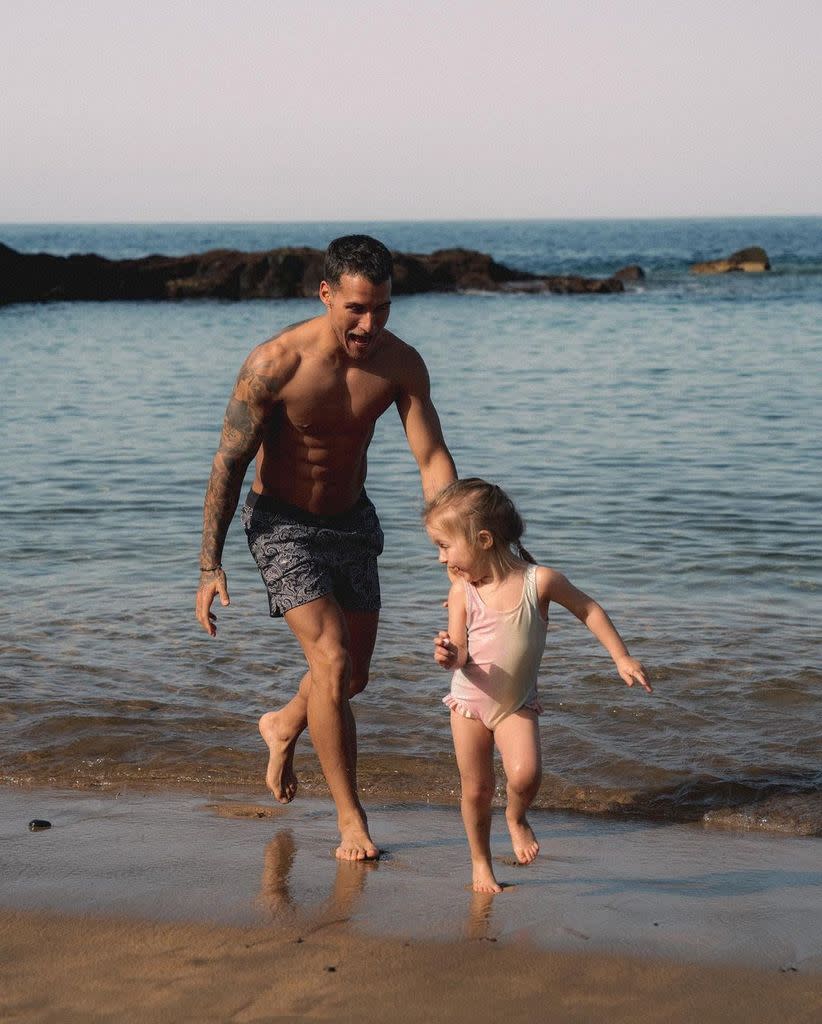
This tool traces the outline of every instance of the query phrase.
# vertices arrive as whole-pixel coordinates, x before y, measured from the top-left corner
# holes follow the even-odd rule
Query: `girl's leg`
[[[535,859],[539,851],[539,844],[526,818],[526,813],[538,791],[542,776],[539,728],[536,713],[527,709],[522,709],[503,720],[495,729],[494,738],[501,755],[507,781],[507,796],[506,819],[511,837],[515,857],[519,863],[528,864]]]
[[[490,845],[491,806],[495,785],[493,766],[493,734],[479,719],[468,719],[452,710],[451,715],[452,733],[461,782],[461,809],[472,861],[472,889],[477,892],[497,893],[503,891],[492,873]]]

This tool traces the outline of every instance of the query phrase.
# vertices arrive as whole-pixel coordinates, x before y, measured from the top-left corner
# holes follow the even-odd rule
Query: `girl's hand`
[[[439,631],[434,640],[434,659],[440,666],[446,669],[454,667],[458,658],[458,649],[451,641],[450,637],[447,631]]]
[[[615,663],[620,676],[627,685],[631,687],[637,682],[649,693],[653,692],[645,670],[640,661],[630,656],[624,656]]]

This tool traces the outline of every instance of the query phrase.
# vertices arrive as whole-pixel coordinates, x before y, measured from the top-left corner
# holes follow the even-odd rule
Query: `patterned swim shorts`
[[[331,593],[345,611],[377,611],[381,607],[377,560],[383,549],[383,534],[375,508],[364,490],[353,507],[344,513],[332,516],[317,516],[268,496],[258,494],[251,490],[240,514],[250,549],[267,589],[271,617],[281,617],[291,609]]]

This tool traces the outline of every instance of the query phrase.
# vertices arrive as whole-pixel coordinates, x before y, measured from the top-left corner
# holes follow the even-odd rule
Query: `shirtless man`
[[[419,467],[424,497],[428,500],[457,476],[430,396],[427,370],[419,353],[385,329],[391,302],[391,255],[381,242],[356,234],[335,240],[328,247],[319,295],[326,313],[291,327],[253,350],[242,366],[227,409],[206,495],[196,615],[206,632],[216,636],[215,597],[229,605],[226,576],[220,563],[225,537],[238,503],[246,468],[256,455],[256,477],[241,514],[250,546],[268,590],[271,616],[283,616],[302,647],[308,666],[295,697],[281,710],[262,715],[259,728],[270,752],[266,783],[280,802],[289,803],[297,789],[292,764],[296,739],[307,726],[337,810],[340,841],[335,856],[349,861],[378,857],[356,789],[356,729],[348,698],[365,689],[377,631],[380,603],[376,559],[382,548],[382,534],[375,510],[364,490],[368,450],[376,420],[392,405],[396,405],[411,451]]]

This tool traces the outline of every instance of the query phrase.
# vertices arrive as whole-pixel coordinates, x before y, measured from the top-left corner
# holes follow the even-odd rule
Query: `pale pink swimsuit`
[[[491,731],[506,717],[524,707],[541,713],[537,692],[537,678],[546,640],[547,622],[540,613],[536,583],[536,565],[528,565],[525,571],[522,597],[517,607],[507,611],[497,611],[486,606],[473,585],[465,581],[469,661],[453,675],[450,694],[442,701],[454,711],[468,718],[477,718]]]

